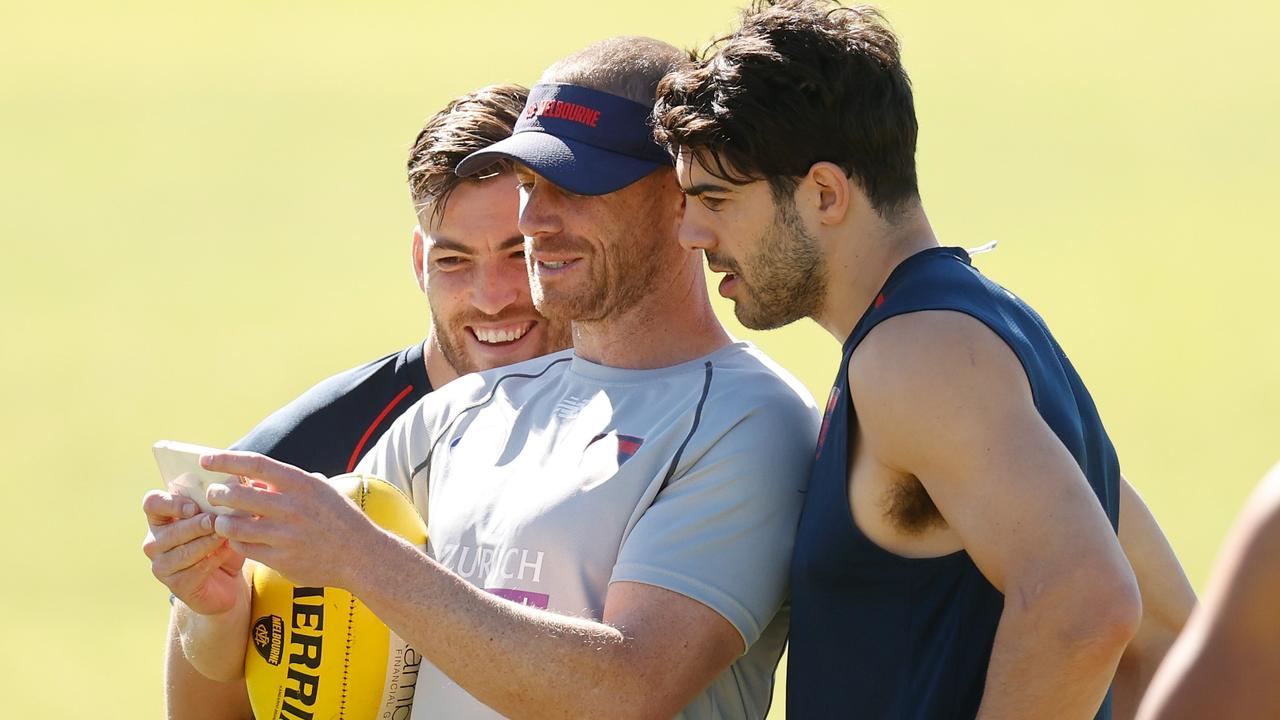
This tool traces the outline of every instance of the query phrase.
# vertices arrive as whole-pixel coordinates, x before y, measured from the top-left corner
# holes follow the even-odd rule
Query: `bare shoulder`
[[[986,577],[1001,590],[1010,578],[1042,575],[1051,567],[1072,573],[1085,566],[1115,574],[1118,589],[1128,570],[1107,518],[1079,464],[1038,411],[1026,371],[1014,350],[993,330],[972,316],[950,311],[928,311],[894,317],[877,326],[854,352],[849,377],[859,443],[856,460],[886,471],[880,474],[919,481],[956,537]],[[857,494],[859,479],[855,476],[850,485]]]
[[[996,333],[979,320],[960,311],[917,311],[887,319],[873,329],[854,352],[847,371],[850,388],[859,412],[884,407],[908,407],[926,409],[930,406],[954,404],[975,393],[994,399],[1030,399],[1030,388],[1026,373],[1016,354]]]
[[[1280,667],[1280,614],[1274,611],[1280,604],[1280,564],[1275,560],[1280,554],[1280,465],[1263,479],[1245,505],[1228,536],[1212,574],[1203,604],[1201,630],[1207,634],[1210,650],[1256,662],[1265,661]]]
[[[1273,532],[1280,532],[1280,463],[1276,463],[1264,477],[1255,493],[1253,502],[1257,504],[1262,523],[1270,527]]]
[[[1274,602],[1280,603],[1280,564],[1274,561],[1280,554],[1280,464],[1276,464],[1266,475],[1250,497],[1242,513],[1239,523],[1239,536],[1233,540],[1241,545],[1240,551],[1244,556],[1242,573],[1252,575],[1261,574],[1272,594]]]
[[[1280,694],[1275,689],[1275,679],[1280,672],[1280,614],[1275,610],[1280,604],[1280,565],[1274,560],[1280,553],[1280,464],[1265,476],[1245,506],[1224,545],[1202,601],[1152,681],[1137,716],[1143,720],[1179,720],[1204,717],[1275,718],[1280,712]]]
[[[1219,590],[1217,600],[1241,594],[1237,591],[1247,590],[1246,594],[1257,594],[1265,589],[1268,596],[1274,595],[1274,600],[1280,604],[1280,564],[1274,561],[1280,554],[1280,464],[1276,464],[1261,480],[1245,503],[1228,535],[1210,583],[1211,591]],[[1277,615],[1277,627],[1280,627],[1280,615]]]
[[[1060,444],[1040,418],[1032,396],[1029,380],[1016,354],[996,333],[974,317],[954,311],[925,311],[888,318],[870,332],[854,352],[849,369],[849,383],[860,446],[859,457],[903,479],[908,485],[922,484],[950,525],[973,496],[987,492],[961,480],[1004,478],[1010,468],[1019,467],[1042,450],[1058,455],[1049,445]],[[959,494],[948,498],[948,488]]]

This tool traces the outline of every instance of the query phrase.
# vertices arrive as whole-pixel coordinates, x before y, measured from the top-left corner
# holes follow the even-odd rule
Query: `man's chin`
[[[552,322],[567,324],[573,322],[600,320],[604,314],[600,309],[603,303],[579,294],[557,293],[549,293],[535,299],[535,307],[542,316]]]
[[[749,329],[758,331],[778,329],[801,318],[781,315],[776,313],[768,314],[761,312],[760,308],[741,300],[735,300],[734,313],[740,324]]]

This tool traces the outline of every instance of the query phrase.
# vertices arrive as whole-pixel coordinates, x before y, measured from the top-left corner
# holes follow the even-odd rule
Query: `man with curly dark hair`
[[[1085,385],[1039,315],[1019,298],[980,274],[964,249],[941,246],[920,203],[915,163],[917,127],[911,84],[901,62],[898,39],[874,8],[841,6],[820,0],[755,2],[736,31],[712,45],[700,61],[665,78],[655,112],[658,136],[677,156],[677,173],[687,198],[680,241],[703,252],[744,325],[766,330],[809,316],[844,344],[841,367],[827,406],[794,550],[787,704],[792,717],[955,718],[1111,718],[1111,679],[1121,669],[1116,698],[1127,715],[1195,599],[1160,529],[1120,473],[1118,458]]]

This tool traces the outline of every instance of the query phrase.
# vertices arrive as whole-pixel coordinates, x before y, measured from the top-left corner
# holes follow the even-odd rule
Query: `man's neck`
[[[715,315],[710,303],[699,256],[690,252],[689,260],[679,270],[664,278],[665,282],[651,289],[642,300],[604,320],[572,323],[575,355],[605,366],[633,369],[648,369],[666,367],[707,355],[733,341]]]
[[[902,261],[919,252],[939,245],[923,209],[919,207],[894,224],[885,223],[876,216],[849,230],[833,242],[827,256],[828,287],[822,310],[814,320],[842,343],[847,339],[892,272]]]
[[[436,340],[433,328],[423,346],[423,353],[427,376],[432,388],[438,388],[459,377],[458,373],[446,359]]]

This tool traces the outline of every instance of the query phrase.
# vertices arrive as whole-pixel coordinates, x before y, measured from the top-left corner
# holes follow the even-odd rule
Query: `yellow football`
[[[388,718],[397,720],[409,717],[421,657],[349,592],[337,588],[296,586],[268,567],[259,566],[253,575],[251,628],[246,650],[245,675],[254,717],[291,720]],[[426,527],[411,502],[399,489],[380,479],[369,475],[349,474],[332,478],[330,482],[361,508],[376,524],[418,546],[426,547]]]

